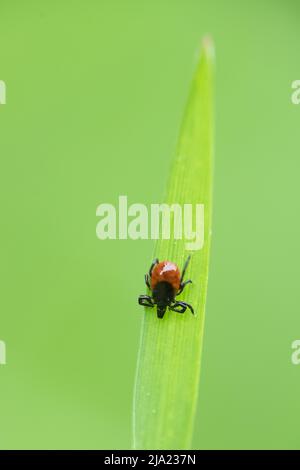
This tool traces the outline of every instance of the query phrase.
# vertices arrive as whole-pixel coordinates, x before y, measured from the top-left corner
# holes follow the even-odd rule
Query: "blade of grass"
[[[167,189],[166,203],[193,204],[204,203],[204,244],[201,250],[193,252],[187,274],[194,282],[185,289],[180,298],[192,304],[195,310],[195,317],[188,312],[182,315],[172,312],[167,312],[162,320],[157,318],[153,309],[146,309],[143,319],[141,340],[138,361],[134,399],[134,447],[140,449],[190,449],[197,401],[202,346],[210,244],[212,197],[213,114],[213,47],[209,38],[205,38],[199,63],[194,78],[180,134],[176,155],[172,167]],[[155,256],[162,260],[166,259],[176,262],[181,268],[188,255],[185,245],[186,240],[158,240],[155,249]]]

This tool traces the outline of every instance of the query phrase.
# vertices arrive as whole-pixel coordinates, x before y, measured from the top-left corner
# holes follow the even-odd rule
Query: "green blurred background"
[[[129,202],[154,203],[161,200],[202,35],[211,33],[216,43],[216,155],[213,242],[200,396],[193,447],[198,448],[299,448],[299,403],[300,367],[291,365],[291,342],[300,337],[299,242],[300,234],[299,211],[299,136],[300,106],[291,104],[291,82],[300,78],[300,4],[296,1],[146,0],[16,1],[0,0],[0,78],[7,84],[7,105],[0,106],[1,186],[1,255],[0,338],[7,343],[7,365],[0,367],[0,448],[131,448],[132,395],[142,310],[137,304],[137,295],[144,292],[143,275],[152,257],[153,241],[101,241],[96,238],[96,206],[103,202],[116,203],[120,194],[128,195]]]

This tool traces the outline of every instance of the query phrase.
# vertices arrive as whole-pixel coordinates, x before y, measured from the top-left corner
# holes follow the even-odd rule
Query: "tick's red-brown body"
[[[159,282],[168,282],[173,288],[176,293],[179,289],[181,280],[180,279],[180,272],[178,267],[176,264],[169,261],[163,261],[157,264],[156,264],[152,271],[151,278],[151,289],[153,290]]]
[[[167,260],[160,262],[156,258],[152,264],[149,271],[145,276],[145,280],[147,287],[152,291],[152,296],[146,295],[140,295],[138,300],[140,305],[151,307],[157,306],[157,314],[158,318],[163,318],[167,308],[179,313],[184,313],[187,307],[194,313],[193,308],[190,304],[182,301],[176,301],[175,297],[181,293],[186,285],[192,282],[191,280],[183,281],[184,275],[191,257],[189,256],[186,261],[181,275],[178,266],[174,263]]]

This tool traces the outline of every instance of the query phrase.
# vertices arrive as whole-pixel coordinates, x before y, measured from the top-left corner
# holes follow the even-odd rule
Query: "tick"
[[[175,263],[168,261],[159,262],[156,258],[151,265],[149,272],[145,276],[145,282],[147,286],[151,291],[152,296],[146,295],[140,295],[138,299],[139,304],[144,306],[153,308],[156,304],[158,318],[163,318],[167,308],[178,313],[184,313],[188,307],[194,315],[193,307],[189,304],[185,302],[175,300],[175,297],[182,293],[183,289],[188,284],[193,282],[190,279],[185,281],[183,279],[190,260],[190,255],[185,262],[181,275],[179,268]]]

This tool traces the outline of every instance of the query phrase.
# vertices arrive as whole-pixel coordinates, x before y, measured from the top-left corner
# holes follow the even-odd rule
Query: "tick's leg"
[[[150,277],[148,273],[146,274],[145,275],[145,282],[148,288],[151,289],[150,284]]]
[[[152,263],[150,267],[149,271],[145,276],[145,282],[148,288],[151,289],[150,282],[151,277],[154,266],[159,263],[159,260],[156,258]]]
[[[176,295],[177,297],[182,292],[184,288],[187,284],[192,283],[192,281],[190,280],[188,280],[180,284],[180,287]]]
[[[155,266],[156,265],[160,262],[159,261],[156,257],[156,259],[154,259],[150,267],[149,272],[149,277],[151,278],[152,273],[153,269]]]
[[[170,309],[171,310],[178,313],[184,313],[186,309],[186,306],[181,304],[184,304],[181,302],[176,302],[171,306],[169,307]]]
[[[173,306],[170,307],[171,310],[176,312],[179,313],[184,313],[188,307],[194,315],[194,312],[193,307],[189,304],[185,302],[177,301],[179,302],[175,302]]]
[[[190,254],[185,262],[182,272],[180,281],[182,285],[182,283],[183,279],[187,268],[191,257],[191,256]]]
[[[149,307],[153,308],[154,306],[154,305],[153,301],[151,297],[147,295],[140,295],[138,299],[138,303],[141,305],[146,306],[144,307]]]

